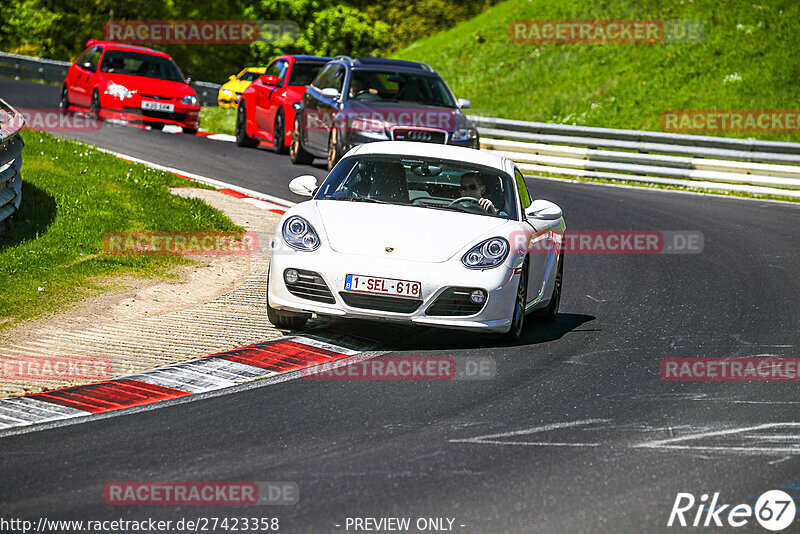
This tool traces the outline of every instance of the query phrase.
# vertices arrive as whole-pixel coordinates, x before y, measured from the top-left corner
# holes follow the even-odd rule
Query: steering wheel
[[[480,204],[479,198],[471,197],[461,197],[456,199],[449,203],[449,207],[457,205],[463,205],[469,211],[477,213],[486,213],[486,211]]]
[[[463,204],[472,203],[474,204],[483,210],[484,209],[480,206],[479,199],[474,197],[470,197],[464,196],[466,197],[461,197],[450,202],[449,206],[453,206],[457,204]]]

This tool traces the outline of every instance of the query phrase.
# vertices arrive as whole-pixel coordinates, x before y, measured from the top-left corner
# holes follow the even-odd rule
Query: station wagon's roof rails
[[[355,63],[366,65],[380,65],[410,68],[415,68],[427,70],[430,72],[435,72],[434,69],[425,63],[394,59],[390,59],[367,57],[360,57],[355,60]]]

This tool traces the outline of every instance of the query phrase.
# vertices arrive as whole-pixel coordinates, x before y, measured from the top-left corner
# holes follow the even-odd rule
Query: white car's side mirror
[[[328,98],[335,99],[339,97],[339,92],[337,89],[333,88],[326,88],[321,90],[321,95],[324,97]]]
[[[294,193],[303,196],[312,196],[314,191],[317,187],[317,178],[311,175],[302,175],[291,180],[289,184],[289,189]]]
[[[533,201],[530,207],[526,211],[526,215],[529,217],[546,220],[556,220],[562,217],[563,214],[561,208],[555,204],[549,201],[541,199],[538,199]]]
[[[471,101],[462,98],[458,98],[457,100],[457,104],[460,109],[467,109],[471,108]]]

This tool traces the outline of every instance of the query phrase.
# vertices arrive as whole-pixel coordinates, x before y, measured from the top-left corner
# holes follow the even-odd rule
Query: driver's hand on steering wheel
[[[497,213],[497,208],[493,205],[492,201],[486,198],[480,198],[478,201],[479,205],[485,210],[490,213],[493,214]]]

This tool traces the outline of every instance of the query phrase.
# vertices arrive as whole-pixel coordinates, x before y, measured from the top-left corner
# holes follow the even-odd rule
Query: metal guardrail
[[[7,75],[49,81],[64,82],[70,63],[68,62],[37,58],[14,54],[0,53],[0,75]]]
[[[800,143],[794,143],[591,127],[521,121],[477,116],[467,116],[477,126],[481,137],[481,148],[492,150],[517,162],[523,172],[618,180],[625,180],[787,196],[800,198]]]
[[[0,98],[0,222],[4,221],[14,214],[19,208],[21,201],[22,180],[21,175],[23,140],[18,134],[24,125],[24,120],[21,114]]]
[[[218,106],[218,94],[221,84],[217,84],[209,82],[197,81],[192,81],[189,85],[195,89],[199,101],[202,106]]]
[[[65,82],[67,71],[71,64],[69,62],[37,58],[33,57],[0,52],[0,75],[12,76],[54,82]],[[197,81],[191,81],[190,86],[194,88],[202,106],[216,106],[218,102],[217,98],[219,89],[222,85],[209,82]]]

